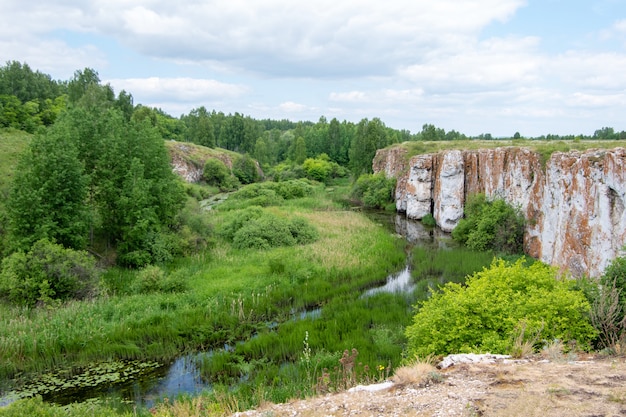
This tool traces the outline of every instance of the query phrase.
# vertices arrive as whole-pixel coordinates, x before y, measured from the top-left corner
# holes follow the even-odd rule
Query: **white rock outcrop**
[[[470,194],[483,193],[490,198],[498,197],[519,208],[528,220],[524,242],[525,250],[529,255],[548,263],[568,270],[575,276],[599,276],[614,257],[622,255],[622,248],[626,242],[626,149],[556,152],[543,162],[540,154],[517,146],[491,149],[442,151],[438,153],[417,155],[407,160],[404,148],[395,148],[378,151],[373,165],[375,173],[381,171],[397,178],[396,208],[412,219],[420,219],[430,213],[444,231],[452,231],[462,217],[464,204]]]

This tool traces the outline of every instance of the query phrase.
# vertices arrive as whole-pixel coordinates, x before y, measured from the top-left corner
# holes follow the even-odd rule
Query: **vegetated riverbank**
[[[219,241],[213,250],[191,259],[183,259],[166,267],[168,276],[186,276],[187,291],[176,293],[134,293],[139,278],[136,273],[118,270],[110,271],[103,280],[110,295],[90,303],[75,303],[44,311],[13,311],[26,315],[3,325],[20,326],[17,331],[22,337],[21,351],[32,354],[42,345],[51,353],[50,357],[37,357],[43,362],[23,361],[21,367],[32,370],[54,368],[54,362],[93,375],[92,363],[112,358],[166,361],[184,352],[203,351],[208,353],[189,356],[208,389],[202,396],[204,403],[212,404],[216,414],[252,408],[266,401],[281,402],[330,390],[340,390],[358,382],[381,380],[400,363],[405,342],[404,327],[410,322],[413,302],[431,286],[464,276],[489,264],[492,254],[467,252],[450,242],[449,236],[434,237],[436,230],[408,224],[401,216],[386,215],[384,220],[370,220],[359,213],[343,210],[331,203],[319,188],[317,194],[264,209],[272,214],[287,217],[302,216],[317,228],[320,238],[312,244],[263,250],[237,249],[227,242]],[[362,290],[376,284],[382,284],[390,271],[400,270],[405,264],[406,241],[394,232],[414,229],[407,241],[428,243],[415,246],[410,257],[416,260],[409,268],[424,278],[412,294],[383,293],[360,297]],[[239,210],[246,210],[247,203],[231,203],[229,212],[211,211],[212,224],[217,229]],[[75,342],[74,363],[60,354],[59,343]],[[71,385],[70,372],[61,381],[61,385]],[[380,225],[389,219],[394,222],[391,230]],[[93,381],[94,377],[78,374],[78,379]],[[316,315],[298,314],[312,308]],[[81,335],[91,336],[78,345]],[[440,252],[441,245],[451,247]],[[79,396],[65,398],[80,400]],[[28,335],[33,341],[27,345]]]
[[[157,287],[146,289],[138,284],[138,272],[123,270],[109,270],[102,279],[102,295],[94,300],[28,310],[4,305],[0,307],[0,375],[4,382],[16,377],[19,381],[32,381],[40,374],[50,370],[69,369],[73,372],[89,369],[95,363],[112,360],[168,361],[184,352],[236,346],[238,341],[253,340],[222,356],[221,372],[206,371],[215,381],[216,391],[228,392],[228,384],[242,375],[259,375],[260,380],[250,382],[239,395],[251,401],[259,384],[271,381],[278,387],[272,395],[278,400],[289,398],[311,388],[310,381],[298,387],[287,383],[300,371],[292,369],[279,376],[277,367],[267,373],[266,364],[297,361],[302,352],[307,324],[287,334],[286,330],[273,331],[277,323],[289,321],[295,312],[327,304],[335,297],[347,299],[384,278],[390,272],[403,267],[405,256],[403,242],[360,214],[345,210],[325,197],[323,187],[317,187],[312,195],[263,209],[281,218],[303,217],[318,230],[319,238],[311,244],[265,249],[237,249],[216,235],[216,243],[212,250],[161,267],[167,277],[184,282],[183,289],[172,292]],[[365,326],[371,323],[366,304],[358,310],[333,320],[336,326],[318,333],[308,323],[310,345],[336,362],[344,349],[370,344],[372,335],[357,341],[343,325],[353,322],[351,315],[366,316]],[[216,230],[228,213],[213,210],[207,214]],[[389,361],[363,348],[360,356],[371,361]],[[273,348],[277,339],[289,342],[280,349]],[[207,369],[215,370],[216,360],[206,362]],[[231,207],[230,214],[248,206],[242,202],[239,207]],[[341,342],[329,345],[330,333]],[[401,313],[406,313],[406,302]]]

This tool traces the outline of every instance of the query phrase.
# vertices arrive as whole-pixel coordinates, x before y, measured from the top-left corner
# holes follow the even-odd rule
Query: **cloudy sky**
[[[379,116],[389,127],[417,132],[426,123],[472,135],[489,132],[495,136],[558,134],[590,134],[604,126],[626,131],[626,0],[615,0],[262,0],[2,0],[0,7],[0,61],[22,61],[56,79],[68,80],[77,69],[92,68],[118,92],[123,89],[133,94],[136,103],[157,107],[176,117],[204,104],[207,109],[267,118],[317,121],[320,116],[355,121]]]

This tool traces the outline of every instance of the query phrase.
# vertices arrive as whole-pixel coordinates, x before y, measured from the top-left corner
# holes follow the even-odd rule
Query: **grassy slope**
[[[25,149],[32,135],[22,131],[10,130],[0,130],[0,195],[6,195],[3,193],[7,192],[13,177],[13,172],[18,162],[20,153]]]

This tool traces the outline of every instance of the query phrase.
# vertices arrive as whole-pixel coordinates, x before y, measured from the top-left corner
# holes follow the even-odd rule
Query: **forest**
[[[430,218],[419,223],[428,236],[440,239],[423,247],[410,245],[373,216],[394,214],[394,180],[371,172],[376,150],[406,142],[417,144],[495,140],[565,141],[626,139],[626,134],[604,126],[589,136],[580,135],[496,138],[487,133],[475,137],[425,124],[420,132],[391,129],[379,118],[351,122],[321,117],[317,122],[261,119],[200,107],[178,117],[134,102],[132,92],[115,92],[92,68],[78,69],[70,80],[57,80],[14,60],[0,68],[0,372],[0,415],[191,415],[175,410],[201,401],[205,415],[227,415],[259,405],[345,389],[358,383],[384,380],[395,369],[410,362],[456,351],[487,351],[525,355],[539,350],[547,341],[584,350],[616,350],[626,339],[623,289],[626,285],[626,262],[619,257],[599,282],[557,280],[557,271],[522,255],[523,216],[502,201],[476,196],[453,236],[440,236]],[[197,398],[160,399],[152,408],[130,402],[123,394],[79,402],[91,394],[84,386],[121,386],[128,375],[149,377],[182,357],[189,358],[211,390]],[[171,162],[174,143],[213,157],[202,159],[203,178],[196,184],[187,183],[173,172]],[[406,266],[417,284],[410,294],[360,295]],[[58,397],[57,389],[76,396]]]

